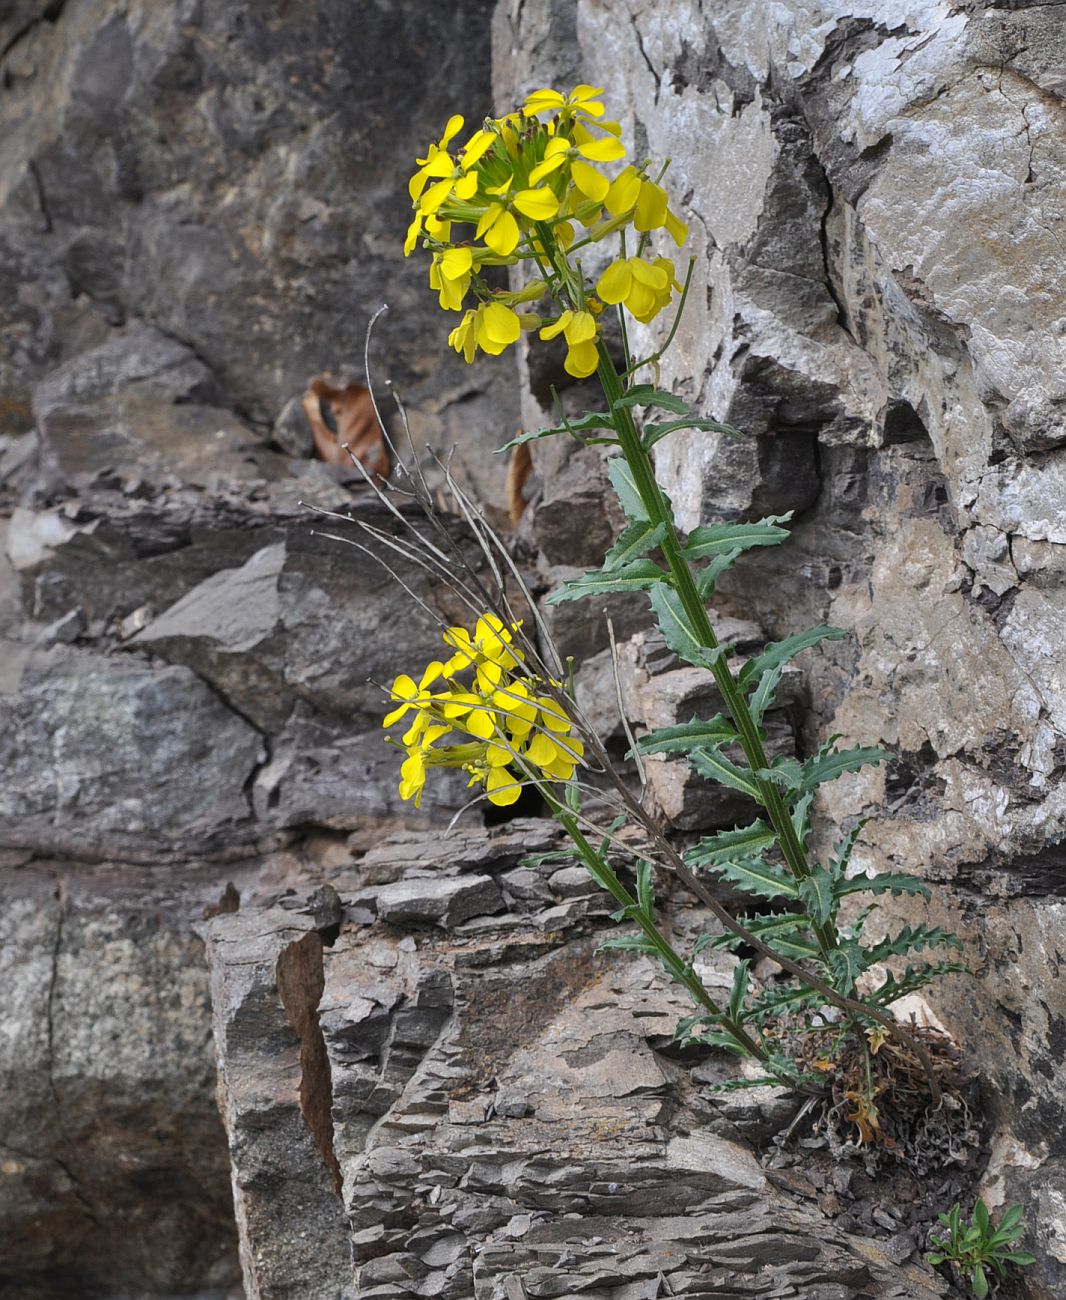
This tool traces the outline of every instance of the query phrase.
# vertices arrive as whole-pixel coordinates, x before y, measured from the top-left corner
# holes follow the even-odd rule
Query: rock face
[[[609,908],[570,861],[524,859],[558,847],[547,818],[442,831],[466,797],[463,778],[434,780],[418,813],[398,800],[395,757],[380,739],[381,682],[432,657],[462,608],[423,573],[404,570],[420,612],[382,571],[396,524],[352,472],[314,460],[298,400],[315,374],[361,381],[366,319],[386,300],[371,360],[406,396],[415,448],[461,442],[461,472],[494,519],[503,518],[505,462],[489,455],[519,425],[547,424],[553,383],[567,411],[597,403],[542,347],[470,369],[453,356],[423,267],[400,256],[410,166],[458,108],[473,122],[537,85],[602,84],[630,140],[672,163],[668,181],[689,225],[695,287],[661,382],[750,436],[679,435],[658,444],[658,471],[686,525],[794,510],[791,544],[753,556],[720,591],[719,624],[741,651],[821,621],[852,634],[799,662],[767,723],[773,745],[807,751],[831,734],[892,749],[894,762],[831,787],[817,832],[871,813],[856,863],[919,871],[936,889],[923,918],[963,934],[975,975],[940,988],[934,1008],[981,1068],[990,1127],[989,1204],[1024,1203],[1037,1256],[1026,1294],[1048,1300],[1066,1287],[1064,902],[1066,357],[1063,346],[1066,12],[1061,5],[691,0],[345,4],[15,0],[0,16],[0,659],[0,969],[0,1293],[22,1300],[88,1295],[267,1300],[697,1295],[923,1299],[945,1293],[912,1240],[898,1251],[846,1232],[765,1175],[744,1143],[751,1124],[701,1090],[731,1068],[717,1057],[684,1066],[668,1046],[681,998],[644,962],[596,953]],[[636,722],[664,726],[715,705],[704,684],[663,650],[640,597],[548,611],[585,706],[620,759],[619,688]],[[518,539],[544,590],[596,562],[619,527],[600,453],[536,443],[534,491]],[[649,763],[649,791],[662,820],[684,834],[745,816],[666,758]],[[669,903],[678,933],[694,935],[708,919],[679,898]]]

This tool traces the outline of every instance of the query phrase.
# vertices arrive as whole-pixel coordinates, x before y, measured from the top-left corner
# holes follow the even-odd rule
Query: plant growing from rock
[[[890,1004],[962,965],[920,954],[959,946],[956,938],[936,926],[909,925],[874,943],[863,932],[881,894],[930,896],[924,883],[910,874],[856,875],[849,861],[863,823],[851,827],[824,863],[809,853],[812,804],[821,785],[889,756],[880,748],[841,748],[833,736],[812,758],[767,758],[764,722],[787,665],[803,651],[846,634],[823,626],[788,637],[742,663],[716,636],[706,608],[722,575],[752,549],[785,543],[790,516],[706,525],[684,536],[653,470],[652,449],[679,429],[737,432],[696,414],[652,381],[676,331],[694,268],[680,281],[668,246],[682,247],[687,233],[649,161],[627,161],[619,124],[606,120],[599,90],[580,85],[571,92],[537,91],[515,113],[486,121],[460,144],[464,121],[456,115],[419,163],[409,185],[414,211],[404,253],[421,246],[431,254],[430,281],[444,310],[461,313],[448,342],[470,362],[479,351],[498,356],[525,332],[566,342],[565,370],[576,378],[598,377],[603,408],[514,440],[516,444],[556,435],[611,448],[606,469],[628,523],[598,569],[564,585],[550,601],[645,591],[669,649],[714,677],[724,711],[632,739],[635,761],[652,754],[683,755],[700,776],[747,795],[762,811],[753,823],[705,838],[685,854],[677,852],[618,773],[572,696],[572,676],[531,603],[532,636],[507,597],[521,578],[509,555],[445,469],[453,496],[484,551],[493,580],[489,585],[458,561],[453,538],[418,470],[404,472],[436,531],[393,549],[451,581],[470,612],[471,627],[442,628],[445,653],[418,676],[397,676],[386,726],[403,724],[401,794],[417,802],[433,767],[461,768],[489,803],[506,806],[534,787],[570,836],[578,857],[636,930],[603,945],[653,955],[692,996],[696,1011],[679,1028],[679,1037],[755,1058],[761,1067],[757,1079],[820,1095],[833,1064],[848,1055],[858,1063],[844,1092],[850,1120],[864,1142],[878,1138],[880,1127],[873,1057],[888,1038],[924,1071],[931,1103],[942,1101],[937,1067],[925,1045],[895,1020]],[[723,928],[685,953],[676,948],[658,918],[654,893],[655,871],[672,872],[713,911]],[[738,962],[732,992],[723,1003],[713,997],[697,972],[702,949],[743,946],[771,959],[794,979],[783,987],[759,988],[747,958]],[[759,900],[763,909],[741,923],[722,907],[705,881],[725,880]],[[631,319],[645,326],[670,309],[674,316],[662,346],[636,359],[630,343]],[[524,267],[525,282],[509,291],[490,287],[487,270]],[[617,254],[594,280],[584,271],[606,240],[617,241]],[[871,990],[871,971],[894,958],[896,968]],[[615,343],[604,331],[612,308],[618,311]],[[634,884],[619,864],[635,855]],[[858,912],[847,911],[855,897],[871,900]],[[410,527],[379,485],[381,499]]]
[[[983,1300],[990,1292],[989,1271],[993,1272],[1000,1281],[1006,1278],[1008,1264],[1024,1267],[1037,1262],[1030,1252],[1013,1249],[1025,1230],[1023,1206],[1015,1204],[1006,1210],[997,1225],[993,1226],[988,1209],[980,1198],[975,1203],[972,1222],[962,1218],[960,1205],[956,1202],[948,1213],[939,1214],[939,1221],[949,1230],[946,1237],[930,1236],[930,1243],[935,1250],[926,1257],[932,1265],[950,1264],[957,1273],[969,1281],[973,1296],[978,1300]]]

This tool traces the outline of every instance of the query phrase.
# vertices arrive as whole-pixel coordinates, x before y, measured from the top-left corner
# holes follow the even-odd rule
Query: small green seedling
[[[989,1265],[1000,1281],[1006,1277],[1006,1264],[1027,1266],[1037,1262],[1031,1253],[1011,1249],[1025,1231],[1023,1206],[1019,1205],[1010,1206],[1003,1214],[997,1227],[992,1226],[988,1209],[979,1198],[975,1203],[972,1224],[961,1218],[960,1204],[956,1203],[948,1213],[939,1215],[939,1221],[949,1230],[949,1237],[930,1237],[930,1244],[936,1249],[927,1258],[932,1265],[950,1263],[958,1273],[969,1278],[974,1298],[982,1300],[989,1294]]]

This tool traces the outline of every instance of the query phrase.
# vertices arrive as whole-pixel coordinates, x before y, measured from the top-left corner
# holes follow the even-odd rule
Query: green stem
[[[630,408],[616,405],[624,393],[621,379],[602,339],[598,345],[600,359],[598,373],[609,407],[616,416],[616,430],[623,453],[633,473],[635,485],[652,523],[666,525],[661,548],[670,570],[672,582],[691,625],[707,649],[714,651],[719,644],[685,557],[671,511],[656,480],[650,458],[642,445]],[[754,720],[742,691],[723,656],[715,657],[711,670],[727,710],[737,729],[740,744],[762,802],[776,834],[786,861],[795,878],[803,879],[812,873],[786,804],[775,784],[754,774],[769,766],[759,729]],[[815,926],[815,932],[823,957],[838,944],[830,926]]]

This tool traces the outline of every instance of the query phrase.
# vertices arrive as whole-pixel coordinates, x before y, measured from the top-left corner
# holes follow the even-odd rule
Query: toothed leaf
[[[804,650],[826,640],[839,640],[845,636],[845,632],[839,628],[824,626],[809,629],[767,646],[765,650],[749,661],[739,675],[740,682],[749,692],[749,708],[758,723],[767,709],[772,705],[784,668],[793,658]]]
[[[665,577],[663,570],[651,560],[637,560],[632,563],[610,570],[593,570],[579,578],[565,582],[563,587],[549,595],[546,603],[555,605],[587,597],[647,590],[662,582]]]
[[[712,867],[725,860],[758,854],[776,843],[776,835],[763,821],[759,820],[744,828],[722,831],[713,836],[703,838],[684,856],[688,865],[695,868]]]
[[[791,519],[791,512],[781,516],[770,516],[755,523],[726,523],[698,527],[689,534],[682,551],[689,560],[709,559],[728,554],[734,550],[743,551],[754,548],[780,544],[790,536],[789,532],[778,525]]]
[[[728,759],[716,745],[691,751],[689,761],[696,772],[709,779],[745,794],[758,801],[759,792],[749,773],[739,767]]]
[[[645,520],[632,523],[624,529],[605,556],[603,568],[604,572],[615,571],[646,555],[661,543],[666,534],[667,528],[665,523],[654,525]]]
[[[649,516],[634,481],[632,470],[624,457],[619,456],[610,458],[607,463],[608,475],[628,519],[633,522],[645,522],[649,520]]]
[[[893,757],[890,752],[877,747],[858,747],[845,750],[832,750],[804,763],[803,791],[813,790],[819,785],[834,780],[846,772],[855,771],[867,765],[877,764]]]
[[[707,720],[693,718],[690,722],[655,730],[639,740],[637,747],[642,754],[665,753],[687,754],[696,749],[709,745],[733,743],[739,738],[731,722],[721,714]]]
[[[696,666],[710,668],[727,651],[722,647],[710,648],[704,645],[700,635],[693,627],[677,592],[665,581],[651,588],[650,600],[666,642],[667,647],[685,661]]]
[[[798,888],[794,880],[780,868],[772,866],[756,858],[718,863],[715,868],[719,875],[748,893],[769,899],[782,898],[797,899]]]

